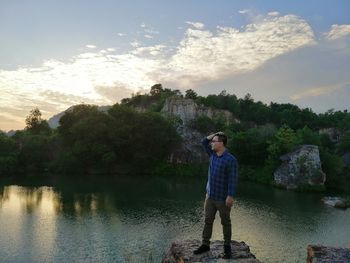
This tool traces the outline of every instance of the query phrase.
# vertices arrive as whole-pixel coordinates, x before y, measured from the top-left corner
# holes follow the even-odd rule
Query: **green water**
[[[136,176],[111,180],[76,180],[52,183],[0,185],[0,262],[159,262],[174,239],[200,239],[203,225],[203,207],[206,178],[192,179],[182,179]],[[231,213],[233,228],[233,239],[246,242],[258,259],[264,262],[306,262],[306,248],[308,244],[320,244],[346,247],[350,246],[350,210],[339,210],[325,205],[320,201],[322,194],[295,193],[264,186],[241,182],[239,186],[239,193]],[[214,225],[213,239],[223,239],[219,216]]]

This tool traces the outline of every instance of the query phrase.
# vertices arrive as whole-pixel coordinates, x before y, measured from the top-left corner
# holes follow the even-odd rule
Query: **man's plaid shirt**
[[[237,181],[238,173],[238,164],[236,159],[226,148],[222,155],[218,156],[211,148],[210,144],[210,140],[205,137],[202,141],[203,146],[204,146],[206,151],[209,156],[210,162],[208,170],[208,180],[206,188],[208,196],[212,199],[216,201],[225,202],[227,196],[232,196],[233,198],[236,194]]]

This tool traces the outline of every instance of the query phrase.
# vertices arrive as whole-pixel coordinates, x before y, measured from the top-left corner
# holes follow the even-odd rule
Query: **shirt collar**
[[[228,153],[228,149],[226,147],[224,151],[222,154],[223,155],[218,156],[220,155],[217,155],[217,153],[215,153],[216,157],[221,158],[222,157]]]

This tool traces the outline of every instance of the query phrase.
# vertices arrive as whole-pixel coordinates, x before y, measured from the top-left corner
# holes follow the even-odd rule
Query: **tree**
[[[156,84],[152,86],[150,90],[150,94],[153,96],[155,96],[161,93],[163,90],[162,84]]]
[[[10,138],[6,136],[6,134],[1,131],[0,132],[0,176],[5,176],[12,175],[17,171],[18,163],[18,149],[15,142],[13,138]]]
[[[52,131],[51,130],[46,120],[43,120],[41,116],[43,116],[42,115],[39,109],[37,107],[33,109],[32,109],[29,114],[26,118],[25,120],[26,124],[26,130],[27,130],[33,134],[37,134],[42,133],[48,134]]]
[[[278,162],[278,158],[282,155],[287,153],[293,150],[300,142],[300,141],[296,133],[287,125],[283,125],[283,126],[279,128],[275,136],[268,147],[267,150],[269,154],[269,159],[273,162]]]
[[[197,94],[194,90],[190,89],[189,89],[185,91],[185,98],[191,99],[195,100],[196,99],[198,95]]]

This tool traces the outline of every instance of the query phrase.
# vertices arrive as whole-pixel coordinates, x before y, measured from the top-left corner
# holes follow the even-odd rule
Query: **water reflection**
[[[74,262],[159,262],[172,241],[176,239],[200,238],[203,225],[203,203],[205,184],[205,178],[197,179],[181,179],[138,177],[110,180],[78,180],[60,181],[44,186],[28,184],[0,186],[0,257],[3,262],[67,262],[67,258]],[[350,220],[350,210],[337,210],[323,205],[320,201],[321,195],[296,193],[253,184],[244,183],[239,186],[239,195],[232,211],[233,227],[233,238],[247,242],[256,256],[265,262],[305,262],[306,246],[310,243],[322,243],[328,245],[349,246],[350,225],[346,223]],[[220,220],[215,220],[213,238],[222,239]]]

